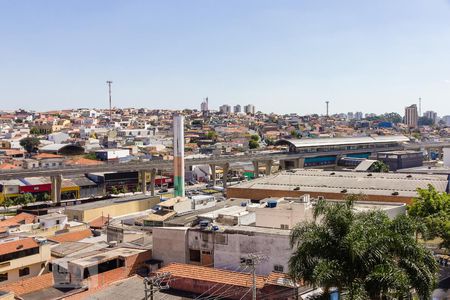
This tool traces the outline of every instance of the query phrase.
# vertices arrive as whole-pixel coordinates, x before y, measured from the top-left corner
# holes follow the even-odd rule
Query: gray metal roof
[[[328,138],[316,138],[294,139],[287,139],[278,141],[278,143],[289,143],[293,145],[298,148],[303,147],[325,146],[346,145],[362,144],[383,143],[401,143],[411,141],[407,137],[400,135],[394,135],[394,136],[358,137],[350,137]]]
[[[348,194],[353,193],[361,193],[369,195],[392,195],[393,192],[397,192],[398,196],[413,197],[417,196],[417,188],[427,188],[428,184],[432,184],[438,192],[445,192],[449,183],[446,175],[412,174],[352,172],[327,171],[315,169],[298,169],[293,172],[282,172],[278,174],[261,178],[230,187],[230,190],[234,188],[245,189],[286,190],[300,189],[298,191],[309,192],[340,193],[345,189]]]

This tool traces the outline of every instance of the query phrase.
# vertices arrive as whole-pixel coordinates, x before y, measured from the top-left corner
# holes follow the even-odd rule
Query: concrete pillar
[[[155,187],[156,173],[156,169],[152,169],[151,172],[150,190],[151,196],[155,196]]]
[[[268,160],[266,163],[266,169],[265,173],[267,176],[271,175],[272,170],[273,162],[272,160]]]
[[[61,202],[61,197],[62,179],[62,175],[53,175],[55,176],[51,176],[51,197],[53,202],[57,203]]]
[[[228,174],[229,168],[229,164],[227,163],[223,165],[223,176],[222,178],[224,191],[225,193],[227,186]]]
[[[210,166],[211,170],[211,175],[212,185],[215,186],[216,184],[216,166],[215,164],[211,164]]]
[[[147,192],[147,185],[146,176],[147,174],[145,170],[141,170],[139,173],[140,180],[141,192],[144,194],[148,193]]]
[[[253,161],[254,173],[254,178],[258,178],[259,176],[259,162],[257,161]]]
[[[304,168],[305,159],[304,158],[300,158],[298,159],[296,165],[297,163],[297,168]]]

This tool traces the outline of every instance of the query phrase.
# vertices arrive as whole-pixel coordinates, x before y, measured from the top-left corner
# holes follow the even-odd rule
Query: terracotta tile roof
[[[189,279],[193,280],[224,284],[242,287],[252,287],[252,275],[248,273],[243,273],[200,266],[177,263],[172,263],[158,270],[157,273],[170,272],[172,277]],[[256,276],[256,284],[258,289],[264,288],[265,277],[261,276]]]
[[[21,213],[13,217],[0,221],[0,227],[6,227],[17,226],[21,224],[27,224],[34,223],[36,216],[26,213]]]
[[[104,164],[103,162],[95,160],[83,158],[72,158],[65,161],[66,166],[67,165],[99,165]]]
[[[60,243],[67,242],[74,242],[79,241],[85,238],[91,237],[92,233],[90,229],[83,229],[85,230],[76,231],[60,234],[54,236],[48,237],[49,240]]]
[[[52,273],[47,273],[43,275],[25,279],[20,281],[7,284],[3,285],[3,287],[0,283],[0,288],[1,290],[13,292],[17,296],[18,296],[36,291],[53,286],[54,282]]]
[[[2,163],[4,164],[0,164],[0,170],[7,170],[18,169],[20,168],[12,164],[6,163]]]
[[[64,156],[54,154],[46,153],[42,153],[35,155],[34,158],[39,160],[40,159],[58,158],[64,158]]]
[[[110,218],[103,216],[101,216],[89,222],[89,226],[92,228],[101,228],[105,226]]]
[[[0,255],[2,255],[28,249],[34,248],[39,246],[39,244],[32,238],[24,238],[26,239],[21,239],[9,242],[1,243],[0,244]]]

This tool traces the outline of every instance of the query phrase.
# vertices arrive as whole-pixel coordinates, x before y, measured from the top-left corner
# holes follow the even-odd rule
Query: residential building
[[[247,104],[249,105],[245,105],[244,108],[244,112],[247,114],[254,115],[255,113],[255,106],[251,104]]]
[[[417,128],[418,126],[418,114],[417,105],[415,104],[412,105],[405,108],[405,124],[410,128]]]
[[[425,111],[423,115],[424,117],[429,119],[432,120],[432,124],[436,124],[437,122],[438,116],[437,118],[437,113],[433,111]]]
[[[238,104],[234,106],[233,109],[234,113],[241,113],[242,109],[241,110],[241,105]]]
[[[47,271],[47,264],[50,259],[50,246],[45,238],[27,238],[11,237],[1,240],[0,241],[0,289],[3,284],[17,281],[23,279],[41,275]]]
[[[225,104],[219,107],[219,109],[220,113],[223,114],[230,114],[231,112],[231,106],[226,104]]]

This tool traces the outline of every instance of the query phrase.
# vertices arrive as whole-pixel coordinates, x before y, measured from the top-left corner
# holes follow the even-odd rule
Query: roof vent
[[[391,194],[394,196],[398,196],[399,194],[400,193],[396,191]]]
[[[21,245],[18,245],[16,248],[16,250],[22,249],[24,247],[21,243]]]
[[[412,175],[408,174],[410,175],[405,176],[408,178],[412,178]]]
[[[300,186],[299,188],[298,186],[293,189],[293,190],[297,191],[300,190]]]
[[[343,189],[342,191],[341,189],[341,193],[347,193],[347,189]]]
[[[369,177],[374,176],[371,174],[373,173],[370,173],[366,175]]]
[[[330,175],[335,175],[335,172],[331,172]]]

